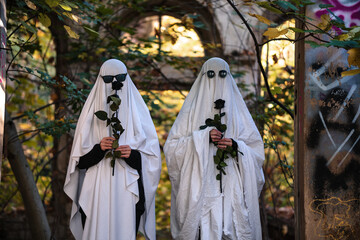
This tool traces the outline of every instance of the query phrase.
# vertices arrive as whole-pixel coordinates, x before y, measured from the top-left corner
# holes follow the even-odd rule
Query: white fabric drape
[[[264,159],[264,151],[263,142],[261,137],[232,76],[228,64],[220,58],[213,58],[205,62],[200,73],[189,92],[165,143],[164,150],[170,178],[172,185],[171,208],[171,230],[173,238],[187,240],[197,239],[200,225],[201,231],[201,239],[261,239],[261,227],[258,200],[264,181],[262,166]],[[221,119],[228,127],[223,137],[235,139],[239,149],[245,156],[239,155],[238,159],[230,158],[226,160],[228,165],[225,169],[227,174],[223,176],[223,194],[220,193],[219,182],[216,178],[217,171],[213,158],[217,148],[213,144],[209,144],[209,133],[212,128],[207,128],[199,131],[200,126],[205,124],[206,118],[213,118],[215,113],[220,111],[214,108],[214,102],[220,98],[225,100],[225,107],[221,110],[227,114]],[[213,78],[208,78],[206,71],[213,70],[217,75]],[[226,70],[228,75],[224,78],[219,78],[219,70]]]
[[[101,76],[122,74],[127,72],[126,66],[120,60],[113,59],[105,61],[101,68],[95,84],[88,97],[81,112],[76,129],[66,178],[64,186],[64,191],[73,201],[70,223],[70,229],[77,240],[82,239],[135,239],[135,205],[140,197],[137,182],[139,175],[137,171],[126,164],[124,160],[119,159],[115,160],[115,172],[113,176],[109,159],[102,159],[99,163],[85,171],[81,171],[76,167],[80,157],[89,152],[95,144],[99,144],[102,138],[112,136],[110,126],[106,127],[106,121],[99,120],[93,113],[101,110],[112,113],[106,101],[108,96],[115,93],[110,84],[105,84]],[[119,140],[119,145],[127,145],[140,152],[142,160],[142,173],[145,195],[145,212],[141,218],[139,229],[147,239],[156,239],[155,222],[155,194],[160,177],[161,161],[158,138],[149,111],[140,94],[127,73],[123,88],[117,92],[121,100],[118,117],[125,130]],[[80,206],[86,214],[86,222],[84,230],[81,223]]]

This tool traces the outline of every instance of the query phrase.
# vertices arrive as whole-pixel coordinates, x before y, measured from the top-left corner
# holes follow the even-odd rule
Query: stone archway
[[[204,24],[205,27],[200,28],[195,26],[194,30],[195,30],[203,44],[207,43],[218,47],[210,49],[205,49],[205,56],[223,56],[223,46],[219,30],[215,22],[214,15],[211,9],[195,0],[185,0],[181,1],[171,0],[163,1],[165,0],[150,0],[140,5],[141,13],[132,9],[125,9],[119,13],[117,22],[123,26],[127,26],[132,23],[136,22],[146,17],[159,15],[159,11],[157,9],[161,8],[164,10],[160,13],[163,15],[168,15],[180,19],[187,14],[197,14],[198,18],[197,20]]]

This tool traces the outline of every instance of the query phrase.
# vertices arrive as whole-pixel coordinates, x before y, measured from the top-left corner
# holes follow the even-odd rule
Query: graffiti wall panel
[[[305,183],[305,219],[306,239],[360,239],[360,99],[360,75],[341,77],[341,72],[349,68],[347,51],[343,49],[322,47],[318,48],[312,48],[306,45],[305,56],[305,67],[306,71],[305,88],[305,112],[304,116],[305,121],[306,151],[304,155],[304,164],[306,170],[304,174]],[[325,0],[321,3],[333,5],[332,11],[345,21],[348,26],[360,25],[360,1],[347,1]],[[324,14],[324,10],[314,8],[307,11],[308,16],[316,18]]]

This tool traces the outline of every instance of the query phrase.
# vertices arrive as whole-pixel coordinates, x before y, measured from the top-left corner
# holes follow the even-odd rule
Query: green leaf
[[[104,121],[108,119],[107,117],[107,113],[104,111],[100,111],[102,110],[95,112],[96,117],[99,118],[99,119]]]
[[[220,132],[225,132],[227,128],[228,127],[224,124],[221,124],[218,129]]]
[[[115,149],[119,147],[118,139],[116,139],[112,144],[112,148]]]
[[[102,16],[107,15],[111,15],[113,14],[113,10],[110,8],[108,8],[104,6],[100,6],[100,7],[96,9],[96,12],[100,15],[104,15]]]
[[[111,123],[110,119],[107,118],[106,120],[107,122],[106,126],[109,126]]]
[[[45,0],[46,4],[52,8],[53,8],[59,5],[60,1],[61,0]]]
[[[205,24],[200,21],[197,21],[193,22],[193,25],[197,28],[206,29],[206,28]]]
[[[256,2],[256,4],[270,11],[278,14],[282,14],[282,10],[281,12],[280,10],[275,8],[272,6],[271,6],[269,2]]]
[[[330,9],[327,8],[326,10],[332,15],[334,16],[337,22],[344,24],[344,21],[330,10]]]
[[[25,68],[28,73],[33,73],[33,70],[31,68],[25,67]]]
[[[112,159],[110,163],[111,167],[113,168],[115,165],[115,159]]]
[[[218,156],[220,159],[223,153],[223,150],[221,149],[217,149],[216,156]]]
[[[215,114],[214,116],[214,120],[215,122],[219,122],[220,120],[220,115],[219,114]]]
[[[220,161],[220,166],[223,167],[229,166],[223,161],[221,163]]]
[[[118,107],[121,103],[121,99],[117,96],[110,96],[111,99]]]
[[[110,109],[113,111],[117,111],[119,107],[119,105],[118,105],[113,102],[110,106]]]
[[[216,180],[220,180],[221,179],[221,175],[219,174],[216,175]]]
[[[225,112],[224,112],[220,114],[220,118],[221,117],[225,116]]]
[[[306,41],[304,42],[308,44],[313,48],[314,48],[322,46],[323,45],[313,41]]]
[[[332,46],[337,47],[350,49],[351,48],[359,48],[360,46],[360,44],[358,42],[354,41],[343,41],[335,40],[331,40],[330,43],[325,44],[325,46]]]
[[[283,93],[283,92],[282,88],[276,86],[276,87],[273,88],[272,91],[274,94],[279,94]]]
[[[319,4],[319,8],[323,9],[324,8],[330,8],[335,7],[333,5],[329,4]]]
[[[20,21],[23,26],[29,31],[35,34],[36,34],[37,30],[36,28],[30,25],[23,21]]]
[[[112,123],[119,123],[120,125],[120,120],[116,117],[112,117],[111,120]]]
[[[300,10],[291,3],[286,1],[274,1],[274,3],[283,8],[286,10],[291,9],[295,11],[296,11]]]
[[[108,151],[105,156],[105,158],[112,158],[113,156],[113,155],[112,151]]]
[[[121,158],[121,151],[114,151],[114,157],[117,158]]]
[[[203,126],[200,126],[200,130],[203,130],[207,128],[209,126],[205,125],[201,125]]]
[[[220,158],[218,156],[214,156],[214,160],[215,164],[219,164],[220,162]]]
[[[90,35],[94,37],[100,36],[99,35],[99,33],[92,29],[88,27],[84,26],[83,25],[84,30]]]

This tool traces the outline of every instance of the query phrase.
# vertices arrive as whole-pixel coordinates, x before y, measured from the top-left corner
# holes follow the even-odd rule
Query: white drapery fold
[[[137,171],[129,166],[121,159],[115,160],[115,172],[113,176],[109,159],[104,159],[86,171],[80,171],[77,167],[80,157],[89,152],[95,144],[99,144],[102,138],[112,136],[111,128],[106,126],[106,121],[100,120],[93,114],[100,110],[107,112],[109,117],[112,113],[107,102],[107,97],[115,93],[110,84],[105,84],[101,76],[122,74],[127,73],[126,67],[120,60],[110,59],[103,63],[96,81],[83,107],[77,124],[64,187],[65,193],[73,200],[70,224],[70,228],[76,240],[83,239],[135,239],[135,205],[139,197],[139,192],[137,182],[139,175]],[[122,87],[117,93],[122,101],[119,108],[118,117],[125,130],[119,140],[119,145],[127,145],[140,152],[142,160],[142,173],[145,195],[145,212],[141,218],[139,229],[147,239],[156,239],[155,222],[155,194],[160,177],[161,161],[158,138],[149,111],[140,94],[133,83],[128,73]],[[79,210],[81,206],[86,215],[86,223],[83,230]]]
[[[174,239],[197,239],[200,226],[202,239],[261,239],[261,229],[258,200],[264,181],[262,166],[264,159],[264,148],[262,139],[249,112],[238,88],[230,72],[228,64],[220,58],[213,58],[205,62],[186,99],[170,132],[164,147],[165,155],[172,187],[171,210],[171,231]],[[219,181],[215,179],[218,172],[214,163],[213,156],[216,152],[216,148],[213,144],[209,144],[209,133],[212,128],[200,130],[200,126],[204,125],[207,118],[213,118],[215,113],[220,113],[214,107],[214,102],[218,99],[225,99],[225,106],[221,111],[226,113],[221,122],[228,125],[223,137],[234,139],[238,144],[239,150],[245,154],[235,158],[226,159],[228,165],[225,169],[227,174],[223,176],[223,194],[219,189]],[[208,78],[207,73],[210,69],[215,72],[215,78]],[[224,70],[228,73],[224,79],[219,76],[220,70]]]

